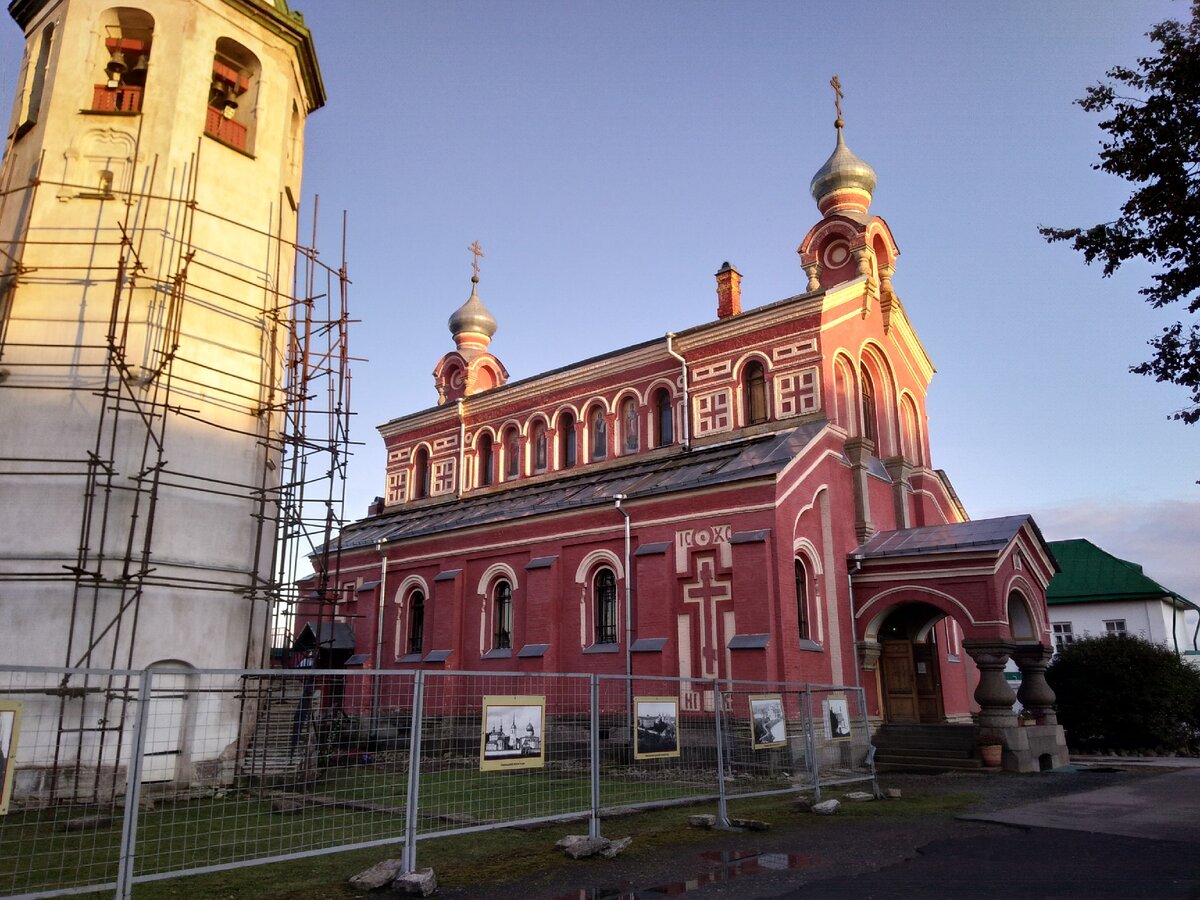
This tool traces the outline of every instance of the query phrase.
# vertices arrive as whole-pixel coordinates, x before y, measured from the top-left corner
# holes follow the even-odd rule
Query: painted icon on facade
[[[480,767],[482,771],[540,768],[544,765],[544,720],[545,696],[484,696],[483,703]]]

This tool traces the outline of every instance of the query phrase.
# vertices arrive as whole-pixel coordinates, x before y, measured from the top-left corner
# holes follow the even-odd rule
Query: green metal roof
[[[1152,599],[1158,598],[1195,609],[1199,607],[1145,575],[1140,565],[1115,557],[1084,538],[1052,542],[1047,543],[1061,570],[1051,581],[1046,592],[1047,603],[1051,605],[1077,602]]]

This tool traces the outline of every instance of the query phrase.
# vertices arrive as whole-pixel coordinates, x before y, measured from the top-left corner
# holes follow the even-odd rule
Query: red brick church
[[[1057,568],[1035,523],[1026,515],[970,522],[945,473],[933,467],[925,399],[934,369],[892,284],[899,250],[886,222],[868,211],[876,173],[846,147],[838,117],[836,148],[811,181],[820,218],[798,246],[804,291],[754,309],[742,309],[738,270],[726,262],[716,274],[716,319],[516,382],[488,347],[498,325],[479,297],[477,264],[469,299],[448,319],[455,346],[434,368],[438,404],[379,426],[387,448],[386,495],[342,533],[335,623],[307,630],[378,668],[621,673],[865,685],[872,716],[890,722],[978,722],[996,727],[1015,725],[1004,666],[1012,657],[1023,672],[1023,704],[1051,725],[1053,698],[1042,677],[1051,649],[1044,590]],[[316,605],[299,611],[298,626],[319,621]]]

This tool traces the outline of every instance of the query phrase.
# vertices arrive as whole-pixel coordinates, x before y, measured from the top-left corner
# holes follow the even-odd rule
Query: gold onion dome
[[[472,279],[472,291],[468,300],[451,315],[448,321],[449,330],[455,337],[466,332],[485,335],[489,340],[497,330],[497,322],[480,300],[477,293],[478,276],[474,275]]]
[[[865,192],[868,201],[861,206],[864,212],[869,203],[870,197],[876,185],[876,174],[872,167],[850,150],[845,144],[841,120],[837,122],[837,143],[834,151],[813,177],[810,187],[811,195],[824,212],[824,200],[839,191],[853,190]]]

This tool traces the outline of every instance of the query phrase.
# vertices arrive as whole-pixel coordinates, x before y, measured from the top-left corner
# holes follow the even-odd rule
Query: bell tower
[[[282,441],[297,303],[292,296],[305,121],[326,100],[311,33],[285,0],[14,0],[7,8],[27,40],[0,166],[0,495],[0,634],[7,635],[7,663],[137,669],[162,660],[198,667],[257,667],[265,662],[284,449]]]

